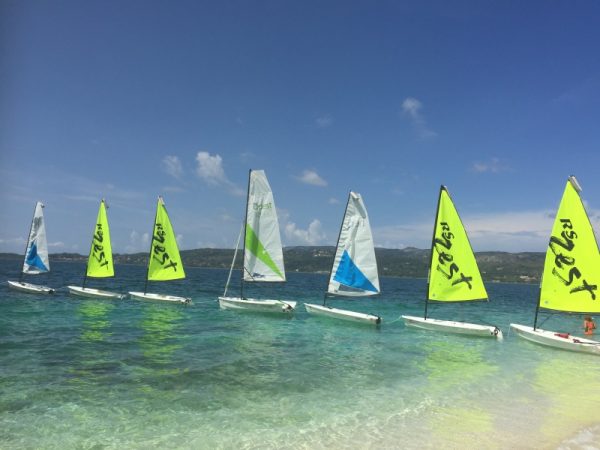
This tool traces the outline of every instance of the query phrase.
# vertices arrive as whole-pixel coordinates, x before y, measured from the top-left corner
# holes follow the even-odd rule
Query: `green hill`
[[[538,252],[510,253],[504,252],[480,252],[475,255],[485,282],[538,282],[543,267],[544,253]],[[410,248],[394,249],[376,248],[376,255],[381,276],[406,277],[426,277],[430,258],[429,250]],[[331,246],[298,246],[284,248],[285,267],[288,272],[330,272],[335,247]],[[181,254],[185,267],[229,268],[234,253],[233,249],[208,249],[183,250]],[[117,264],[147,265],[147,253],[137,253],[135,254],[115,254],[114,259]],[[86,256],[72,253],[51,254],[52,261],[86,261]],[[3,259],[23,259],[20,254],[0,254]],[[241,252],[237,252],[236,269],[241,266]]]

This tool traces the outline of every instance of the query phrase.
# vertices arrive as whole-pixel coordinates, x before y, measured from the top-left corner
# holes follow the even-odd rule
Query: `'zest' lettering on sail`
[[[253,206],[254,211],[260,211],[270,209],[268,210],[272,209],[272,204],[271,202],[267,203],[259,203],[255,202],[254,201]]]
[[[165,238],[166,233],[160,223],[156,223],[155,233],[152,240],[158,242],[152,245],[153,251],[152,258],[158,262],[162,267],[163,269],[167,269],[172,268],[176,273],[177,269],[178,262],[171,260],[169,255],[166,251],[166,248],[159,244],[164,244]]]
[[[472,289],[472,276],[465,276],[460,270],[458,265],[453,260],[453,255],[447,251],[452,248],[452,240],[454,237],[447,222],[440,222],[441,230],[441,237],[436,237],[434,240],[434,246],[438,254],[438,264],[436,268],[441,273],[449,280],[453,280],[451,285],[454,286],[464,282],[467,285],[469,289]],[[460,275],[458,279],[453,279],[456,274]],[[443,269],[447,266],[448,273]]]
[[[560,219],[562,226],[562,231],[560,236],[551,236],[549,246],[555,256],[555,266],[551,273],[558,278],[564,285],[571,287],[569,293],[588,292],[594,301],[596,298],[597,285],[592,285],[582,278],[582,274],[576,265],[575,257],[568,255],[572,252],[576,245],[577,234],[570,219]],[[581,284],[573,285],[576,280],[581,280]],[[566,274],[560,274],[566,272]]]
[[[96,226],[96,231],[93,237],[93,241],[92,252],[94,258],[99,264],[100,262],[100,267],[107,266],[108,264],[108,260],[106,260],[104,249],[102,244],[103,242],[103,235],[102,224],[98,223]]]

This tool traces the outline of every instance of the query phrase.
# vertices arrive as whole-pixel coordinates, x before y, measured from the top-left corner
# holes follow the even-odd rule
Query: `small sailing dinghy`
[[[186,304],[191,303],[191,298],[153,293],[148,293],[147,290],[148,281],[167,281],[185,278],[185,274],[173,229],[164,204],[163,198],[159,195],[157,206],[149,255],[146,280],[143,292],[133,291],[129,292],[130,297],[136,299],[140,300]]]
[[[105,278],[114,276],[114,269],[110,233],[107,216],[105,200],[102,199],[99,209],[85,272],[82,286],[67,286],[71,294],[84,297],[111,299],[123,299],[125,295],[104,290],[86,287],[87,278]]]
[[[381,318],[375,315],[335,308],[326,305],[327,295],[353,297],[378,295],[380,291],[377,264],[375,256],[374,245],[367,211],[359,193],[350,192],[344,216],[338,238],[334,259],[330,273],[328,287],[324,296],[323,305],[305,303],[304,305],[308,313],[326,317],[361,323],[380,324]]]
[[[471,245],[461,220],[446,187],[441,185],[431,247],[431,261],[428,276],[427,291],[424,316],[420,317],[402,315],[405,325],[429,330],[502,339],[503,335],[498,327],[491,325],[483,325],[471,323],[434,319],[427,317],[429,301],[453,302],[474,301],[487,301],[488,297]]]
[[[228,289],[240,239],[238,241],[223,296],[218,297],[219,304],[222,309],[275,313],[288,313],[293,312],[297,302],[277,299],[253,299],[244,297],[244,283],[251,282],[285,282],[286,280],[279,227],[273,195],[264,170],[250,170],[247,197],[246,218],[242,231],[244,231],[243,266],[239,297],[227,296]]]
[[[598,289],[600,282],[600,254],[594,231],[580,196],[581,187],[572,175],[568,180],[557,212],[547,250],[536,309],[533,327],[512,323],[510,327],[520,336],[535,343],[572,351],[583,352],[600,355],[600,342],[591,339],[574,336],[568,333],[550,331],[537,328],[538,316],[540,309],[579,314],[587,314],[600,313],[600,301]]]
[[[50,271],[46,233],[43,212],[44,205],[38,201],[35,207],[29,235],[25,252],[23,267],[18,281],[7,281],[10,288],[24,292],[42,294],[53,294],[55,289],[45,286],[28,283],[23,281],[24,274],[30,274],[32,275],[46,273]]]

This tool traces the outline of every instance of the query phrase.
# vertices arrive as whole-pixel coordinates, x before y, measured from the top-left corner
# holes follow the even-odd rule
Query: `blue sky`
[[[596,230],[600,230],[600,26],[600,3],[593,1],[410,1],[256,1],[5,1],[0,2],[0,193],[1,207],[0,251],[23,252],[35,200],[44,201],[50,252],[87,252],[100,198],[107,198],[114,252],[147,251],[157,194],[163,195],[182,249],[233,246],[243,218],[248,169],[265,169],[274,192],[284,245],[334,245],[349,189],[361,193],[368,208],[376,245],[393,248],[429,246],[440,183],[448,186],[476,250],[544,251],[567,175],[576,174]]]

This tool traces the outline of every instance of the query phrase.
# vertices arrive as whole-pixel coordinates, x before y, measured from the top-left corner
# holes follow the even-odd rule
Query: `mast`
[[[20,272],[19,281],[21,283],[23,278],[24,272],[23,270],[24,268],[25,263],[27,259],[27,250],[29,246],[29,242],[31,235],[32,230],[33,228],[33,224],[35,217],[35,212],[37,208],[37,204],[42,202],[37,201],[35,206],[34,209],[34,213],[32,216],[31,225],[30,223],[30,228],[26,241],[26,245],[24,253],[24,257],[23,266]],[[43,203],[42,205],[41,204],[42,208],[44,207]]]
[[[152,256],[152,250],[153,244],[154,234],[156,227],[156,221],[158,214],[158,207],[159,209],[161,203],[163,203],[162,197],[159,194],[158,198],[157,209],[155,214],[155,218],[152,230],[152,232],[150,240],[150,247],[148,255],[147,272],[144,289],[144,294],[146,294],[147,290],[148,281],[150,265],[150,261]]]
[[[339,245],[339,243],[344,222],[347,212],[352,193],[350,190],[348,197],[347,204],[342,219],[339,230],[335,248],[333,258],[327,282],[328,287],[331,280],[331,278]],[[323,300],[323,305],[324,307],[326,302],[328,290],[326,289]]]
[[[92,250],[90,248],[90,251],[88,255],[88,259],[86,262],[85,268],[83,281],[82,284],[82,289],[85,289],[85,286],[87,278],[87,271],[89,264],[89,260],[91,253]],[[92,237],[92,247],[94,242],[94,237]],[[105,201],[102,198],[101,203]]]
[[[428,271],[427,281],[426,288],[426,298],[424,314],[424,318],[426,321],[428,309],[429,293],[429,288],[431,273],[431,269],[433,265],[434,250],[435,242],[435,238],[436,232],[442,193],[447,188],[443,185],[441,185],[438,199],[432,237],[432,241],[430,251],[430,263]]]
[[[249,170],[246,206],[244,222],[244,237],[242,257],[242,265],[240,285],[240,298],[243,299],[244,274],[246,269],[245,266],[245,255],[246,247],[245,249],[247,227],[247,223],[249,203],[249,194],[251,179],[252,169]]]
[[[226,297],[227,291],[230,283],[231,277],[235,262],[237,254],[239,248],[239,244],[242,234],[243,233],[245,224],[243,222],[238,237],[236,244],[232,262],[230,268],[230,269],[225,287],[223,295],[223,297]]]
[[[537,326],[537,322],[539,310],[540,310],[541,294],[541,286],[543,282],[543,276],[542,274],[542,279],[540,283],[540,287],[538,293],[538,300],[536,306],[533,329],[535,331]]]
[[[85,289],[85,286],[87,278],[87,274],[88,262],[86,262],[85,270],[84,275],[82,286],[82,289]]]

